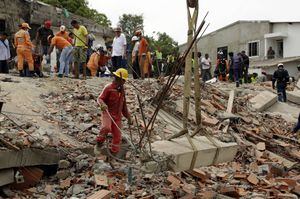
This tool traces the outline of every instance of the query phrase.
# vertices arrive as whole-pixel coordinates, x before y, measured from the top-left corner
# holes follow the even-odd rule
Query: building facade
[[[297,73],[297,65],[300,64],[300,22],[281,22],[259,21],[238,21],[229,25],[204,36],[197,43],[199,51],[204,55],[205,53],[209,54],[214,65],[216,62],[218,51],[222,50],[227,58],[229,52],[233,52],[236,53],[244,50],[250,58],[251,65],[250,67],[259,73],[263,70],[270,74],[273,73],[276,68],[277,64],[282,62],[286,64],[287,68],[292,75]],[[267,59],[267,52],[271,46],[275,53],[274,59]],[[185,44],[180,46],[180,51],[183,52],[187,46]]]

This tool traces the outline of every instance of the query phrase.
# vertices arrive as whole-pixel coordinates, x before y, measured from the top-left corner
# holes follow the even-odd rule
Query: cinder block
[[[269,91],[265,91],[261,92],[256,96],[251,99],[250,98],[250,103],[251,103],[253,108],[257,111],[261,111],[260,112],[264,111],[270,107],[274,104],[276,103],[277,99],[277,95]]]
[[[197,168],[203,166],[208,166],[214,164],[214,160],[216,157],[215,164],[225,162],[231,161],[234,159],[238,149],[238,145],[235,143],[224,143],[219,141],[215,139],[218,146],[218,153],[217,151],[217,147],[204,136],[199,136],[201,137],[196,137],[192,138],[194,144],[197,150],[197,154],[194,168]],[[181,137],[183,138],[178,138],[171,141],[160,141],[154,142],[152,146],[154,151],[160,153],[164,153],[168,155],[172,155],[174,162],[171,169],[176,172],[184,171],[189,170],[191,165],[194,152],[192,147],[186,137]]]
[[[299,104],[300,104],[300,90],[296,90],[292,91],[288,91],[287,94],[287,100],[294,103]]]

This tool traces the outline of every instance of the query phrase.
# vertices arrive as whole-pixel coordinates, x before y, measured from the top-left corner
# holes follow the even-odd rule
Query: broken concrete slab
[[[14,170],[12,169],[7,169],[3,170],[0,170],[0,186],[2,186],[13,183],[14,181]]]
[[[197,137],[191,138],[197,150],[197,154],[195,164],[195,168],[231,161],[233,160],[236,154],[239,146],[235,143],[223,143],[218,140],[213,138],[216,143],[217,143],[218,147],[213,144],[208,138],[204,136],[199,136],[201,137]],[[153,151],[160,153],[164,153],[168,155],[172,155],[174,158],[174,164],[171,169],[176,172],[188,170],[190,169],[194,152],[192,147],[186,137],[178,138],[171,141],[158,141],[153,143]]]
[[[264,91],[262,92],[261,92],[256,96],[249,100],[252,105],[252,106],[256,111],[260,111],[260,112],[264,111],[271,106],[276,103],[277,99],[277,95],[269,91]]]
[[[55,149],[47,149],[49,150],[43,149],[43,150],[31,148],[32,149],[26,149],[19,151],[1,151],[0,154],[1,163],[0,165],[0,169],[4,169],[8,168],[19,167],[33,166],[42,165],[51,165],[58,164],[62,154],[58,154],[60,153]]]
[[[287,100],[296,104],[299,104],[300,106],[300,90],[295,90],[293,91],[287,91]]]
[[[300,110],[300,108],[293,104],[287,103],[277,102],[265,111],[272,113],[276,115],[281,115],[286,121],[295,123],[297,121]]]

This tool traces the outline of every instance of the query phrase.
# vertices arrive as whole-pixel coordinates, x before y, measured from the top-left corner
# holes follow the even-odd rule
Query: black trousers
[[[133,71],[134,69],[133,74],[133,78],[136,79],[140,78],[140,70],[138,56],[136,56],[134,61],[133,64]]]
[[[7,60],[0,60],[0,73],[4,73],[7,74],[9,73],[9,69]]]
[[[113,72],[114,72],[120,68],[122,68],[122,56],[113,56],[112,59],[113,68]]]

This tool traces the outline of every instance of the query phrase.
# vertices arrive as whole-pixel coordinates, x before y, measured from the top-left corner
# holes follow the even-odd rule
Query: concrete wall
[[[300,65],[300,61],[294,61],[292,62],[284,63],[284,66],[287,71],[288,71],[290,76],[296,77],[298,70],[297,71],[297,66]],[[260,76],[261,74],[261,72],[264,71],[269,75],[273,75],[274,73],[278,68],[277,66],[270,66],[272,67],[258,68],[249,68],[249,72],[250,74],[254,73],[254,72],[259,74]]]
[[[299,49],[300,43],[300,36],[299,38],[300,32],[300,23],[275,23],[273,26],[273,32],[280,32],[287,33],[288,36],[287,37],[283,39],[284,44],[283,42],[284,47],[283,52],[284,52],[283,56],[285,57],[289,57],[300,56],[300,47]]]
[[[78,20],[80,22],[87,27],[88,31],[92,33],[96,36],[96,40],[95,44],[103,44],[111,40],[114,36],[113,32],[111,28],[107,28],[95,23],[95,22],[80,16],[75,15],[70,13],[69,19],[63,16],[62,9],[51,6],[37,1],[33,2],[29,2],[24,0],[0,0],[0,19],[7,21],[6,22],[6,31],[10,34],[14,34],[18,29],[18,24],[23,22],[27,22],[31,25],[33,29],[30,33],[32,38],[34,38],[36,29],[47,19],[51,19],[54,31],[57,31],[59,26],[64,24],[67,28],[71,28],[70,22],[74,19]]]

